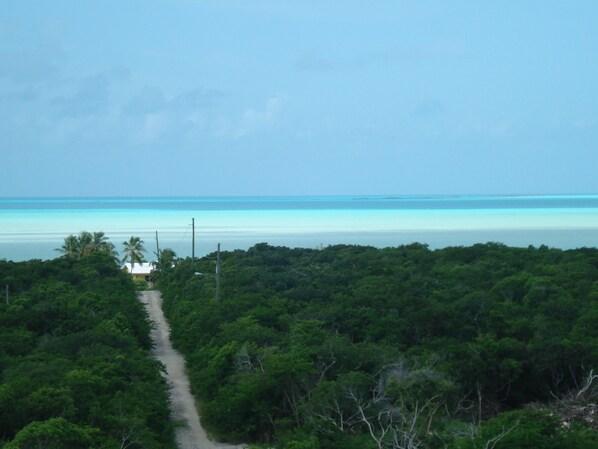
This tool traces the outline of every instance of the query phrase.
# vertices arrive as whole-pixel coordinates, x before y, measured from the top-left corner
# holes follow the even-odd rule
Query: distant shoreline
[[[117,247],[132,235],[140,236],[152,252],[156,232],[160,233],[160,246],[172,248],[180,257],[190,256],[191,218],[195,218],[197,255],[213,252],[218,242],[224,250],[245,249],[257,243],[266,242],[279,246],[310,247],[342,243],[385,247],[418,242],[437,248],[449,246],[464,246],[492,241],[514,246],[544,245],[566,249],[595,245],[598,240],[598,195],[562,196],[523,197],[408,198],[392,199],[373,197],[369,201],[352,199],[348,197],[264,198],[127,199],[21,200],[0,200],[0,259],[25,260],[33,258],[53,258],[60,254],[53,250],[61,246],[65,236],[83,231],[102,231]]]

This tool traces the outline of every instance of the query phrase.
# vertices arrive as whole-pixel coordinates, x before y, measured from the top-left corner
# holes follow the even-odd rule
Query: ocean
[[[0,198],[0,259],[19,261],[31,259],[49,259],[61,256],[57,250],[66,236],[84,231],[103,231],[119,251],[132,234],[144,239],[148,259],[152,259],[156,246],[155,236],[157,230],[160,248],[171,248],[180,256],[190,256],[192,245],[192,219],[195,223],[195,251],[197,257],[213,252],[219,242],[223,250],[244,249],[261,242],[282,246],[316,248],[336,244],[353,244],[390,247],[417,242],[426,244],[433,248],[470,245],[475,243],[498,242],[513,246],[545,245],[565,249],[596,246],[598,239],[598,195],[583,195],[497,196],[368,196],[133,198]]]

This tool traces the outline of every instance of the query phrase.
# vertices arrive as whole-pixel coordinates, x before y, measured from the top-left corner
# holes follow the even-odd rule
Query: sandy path
[[[180,424],[175,431],[177,445],[181,449],[228,449],[244,447],[210,441],[201,425],[195,404],[194,398],[191,394],[189,380],[185,371],[185,363],[181,354],[172,347],[170,340],[170,328],[162,311],[162,299],[159,291],[144,291],[139,293],[139,299],[145,306],[154,325],[151,332],[151,338],[154,344],[152,355],[166,366],[166,375],[167,381],[171,386],[170,392],[171,408],[171,419]]]

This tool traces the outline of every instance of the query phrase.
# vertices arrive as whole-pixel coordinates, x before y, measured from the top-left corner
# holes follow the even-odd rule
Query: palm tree
[[[74,259],[84,257],[93,254],[106,254],[116,259],[117,255],[114,249],[114,245],[110,242],[103,232],[95,232],[91,233],[83,230],[78,236],[72,234],[65,238],[62,247],[56,250],[61,252],[68,258]]]
[[[114,245],[110,242],[103,232],[94,232],[91,237],[91,242],[88,247],[90,253],[97,253],[106,254],[116,258],[117,254],[116,254]]]
[[[61,247],[56,249],[58,251],[64,254],[66,258],[73,259],[79,257],[79,241],[77,236],[71,234],[64,239],[64,243]]]
[[[84,257],[82,256],[87,256],[95,252],[93,237],[92,233],[85,231],[81,231],[78,237],[79,252],[79,256]]]
[[[165,273],[169,271],[174,267],[176,258],[176,253],[172,249],[166,248],[153,253],[156,255],[156,262],[154,262],[154,270],[158,276]]]
[[[123,242],[124,249],[123,250],[124,255],[123,262],[129,261],[131,264],[131,271],[133,268],[135,263],[141,263],[145,261],[143,254],[145,251],[143,244],[145,242],[138,237],[133,236],[127,241]]]

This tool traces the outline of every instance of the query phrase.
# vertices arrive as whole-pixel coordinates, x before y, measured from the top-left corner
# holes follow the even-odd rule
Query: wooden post
[[[220,243],[218,243],[217,248],[216,270],[216,301],[219,302],[220,300],[220,275],[221,269],[220,248]]]
[[[193,217],[192,219],[192,266],[194,266],[195,252],[195,222]]]

